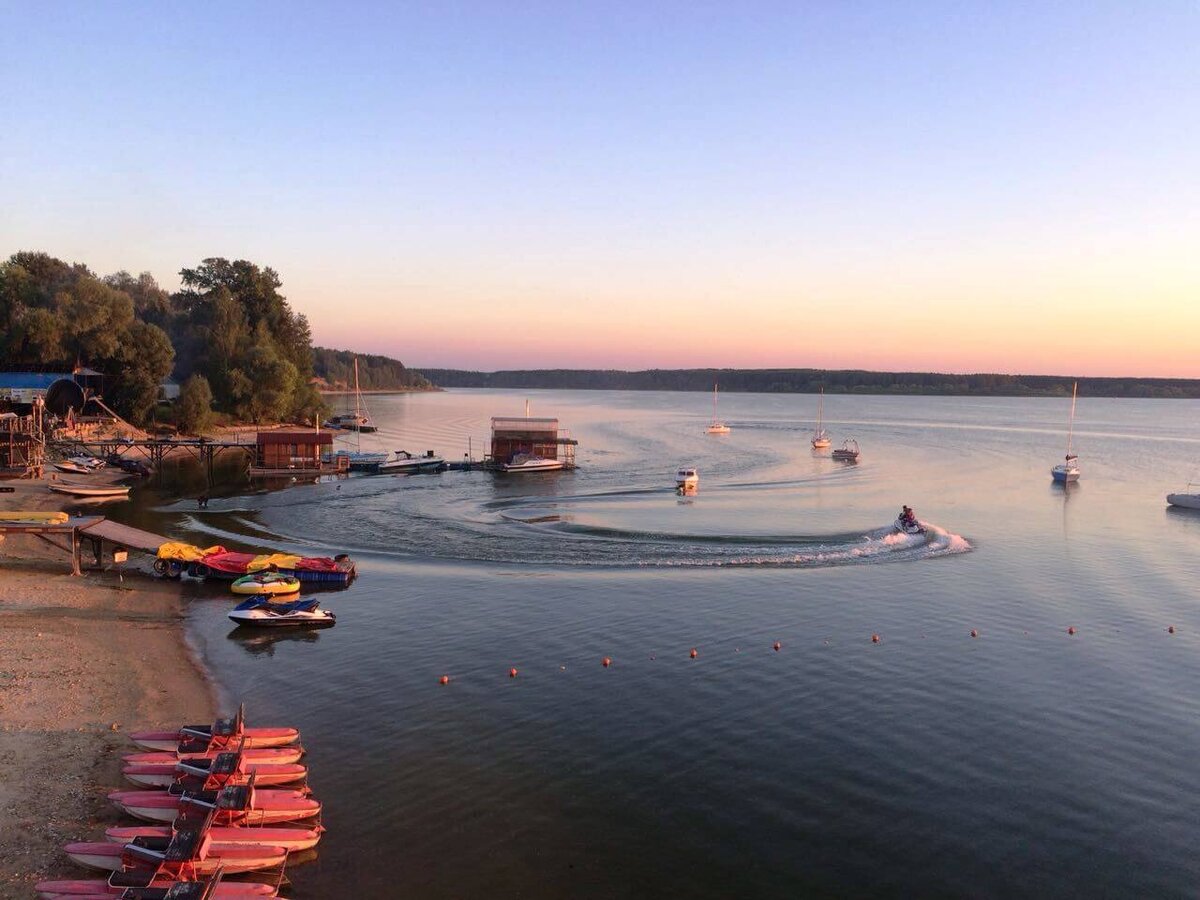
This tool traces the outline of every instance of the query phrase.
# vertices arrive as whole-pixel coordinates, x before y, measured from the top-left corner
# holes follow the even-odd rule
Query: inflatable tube
[[[294,577],[276,573],[258,573],[237,578],[231,585],[232,592],[241,595],[281,595],[297,593],[300,589],[300,581]]]

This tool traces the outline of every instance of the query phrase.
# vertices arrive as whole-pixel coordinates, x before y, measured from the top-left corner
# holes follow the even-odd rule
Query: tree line
[[[41,252],[17,252],[0,265],[0,357],[9,368],[19,365],[68,371],[81,364],[103,372],[105,400],[124,417],[138,425],[147,422],[158,399],[161,382],[173,373],[184,382],[181,394],[181,426],[199,428],[213,407],[250,422],[309,421],[325,407],[312,383],[315,360],[307,318],[294,312],[280,291],[282,283],[276,271],[244,260],[205,259],[196,267],[181,270],[181,289],[173,294],[161,288],[149,273],[134,276],[124,270],[101,278],[81,263],[68,263]]]
[[[356,357],[358,362],[358,382],[361,390],[431,390],[434,386],[422,374],[406,367],[401,361],[380,355],[357,354],[352,351],[315,347],[314,352],[314,372],[330,390],[352,390],[354,386],[354,364]]]
[[[485,372],[447,369],[422,369],[423,375],[442,387],[483,387],[513,389],[557,388],[561,389],[707,391],[717,382],[722,390],[758,393],[815,393],[822,388],[829,393],[958,395],[987,396],[1070,396],[1073,382],[1078,381],[1081,394],[1092,396],[1138,398],[1200,398],[1200,379],[1188,379],[987,374],[960,375],[923,372],[876,372],[861,370],[779,369],[668,369],[636,371],[547,369]]]

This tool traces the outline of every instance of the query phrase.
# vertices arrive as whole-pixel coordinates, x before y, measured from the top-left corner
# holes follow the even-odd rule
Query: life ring
[[[300,589],[300,581],[293,576],[272,572],[247,575],[237,579],[231,585],[232,592],[241,595],[281,595],[297,593]]]

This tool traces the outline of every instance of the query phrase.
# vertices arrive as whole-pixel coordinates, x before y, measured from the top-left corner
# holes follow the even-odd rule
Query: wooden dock
[[[104,557],[104,542],[108,540],[113,550],[131,548],[156,555],[159,546],[168,542],[168,538],[108,520],[101,516],[71,517],[66,523],[52,524],[33,522],[0,522],[0,536],[17,535],[29,535],[69,554],[72,561],[72,575],[82,575],[82,550],[85,540],[90,544],[97,566],[102,566]]]

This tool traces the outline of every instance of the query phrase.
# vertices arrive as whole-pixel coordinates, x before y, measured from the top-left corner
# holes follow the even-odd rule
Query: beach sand
[[[65,859],[61,845],[73,840],[100,840],[105,827],[123,820],[104,795],[121,784],[120,754],[134,749],[122,732],[150,726],[210,722],[214,716],[214,694],[185,640],[178,586],[137,573],[88,572],[82,577],[71,577],[69,555],[32,538],[11,536],[0,545],[0,770],[0,898],[30,897],[34,882],[45,877],[90,877]],[[57,509],[61,499],[36,482],[6,482],[18,491],[0,495],[0,510]]]

